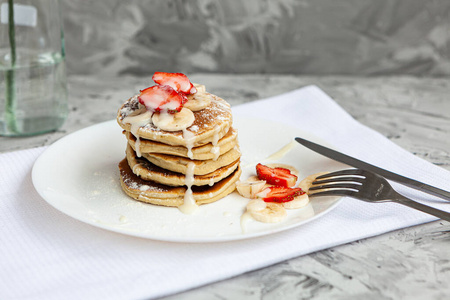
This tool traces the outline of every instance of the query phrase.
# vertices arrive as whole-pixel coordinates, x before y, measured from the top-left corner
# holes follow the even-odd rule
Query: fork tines
[[[336,195],[353,196],[357,194],[361,187],[363,182],[366,177],[363,170],[357,169],[347,169],[344,170],[328,173],[317,177],[312,183],[312,185],[309,189],[308,194],[311,196],[323,196]]]

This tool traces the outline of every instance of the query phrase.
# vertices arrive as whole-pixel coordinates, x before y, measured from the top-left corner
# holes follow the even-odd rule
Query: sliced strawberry
[[[292,172],[288,169],[277,167],[273,168],[263,165],[259,163],[256,167],[256,171],[259,179],[264,180],[269,184],[286,187],[290,187],[294,186],[297,180],[297,176],[291,173]]]
[[[183,106],[188,100],[188,99],[186,95],[187,94],[181,93],[178,94],[183,98],[182,103]]]
[[[168,85],[172,87],[175,91],[181,92],[185,94],[193,94],[197,92],[196,88],[193,85],[190,81],[187,76],[182,73],[155,72],[152,78],[155,83],[162,85]]]
[[[138,99],[141,104],[145,105],[148,110],[155,112],[162,112],[175,113],[181,111],[186,97],[181,95],[171,87],[167,85],[156,85],[145,89],[140,92]]]
[[[257,194],[257,197],[261,198],[266,202],[277,202],[279,203],[291,201],[296,197],[306,193],[300,188],[293,188],[278,186],[273,186],[265,189],[261,192]]]

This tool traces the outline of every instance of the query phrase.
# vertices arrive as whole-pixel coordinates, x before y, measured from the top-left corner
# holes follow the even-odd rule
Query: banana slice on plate
[[[282,204],[284,208],[289,209],[296,209],[301,208],[305,206],[309,203],[309,198],[307,193],[305,191],[305,193],[301,195],[296,197],[292,200],[287,202],[283,202]]]
[[[184,108],[190,109],[192,111],[199,111],[209,106],[211,102],[211,98],[210,94],[206,93],[197,92],[197,93],[188,96],[188,101],[184,104]]]
[[[329,173],[327,172],[320,172],[308,176],[299,182],[298,187],[302,189],[305,193],[308,193],[310,186],[311,188],[312,183],[318,176],[323,175]]]
[[[263,181],[263,180],[259,179],[257,175],[254,175],[250,176],[247,180],[247,181],[252,182],[259,181]],[[264,190],[265,188],[275,186],[270,184],[269,184],[265,181],[263,182],[265,182],[264,186],[262,187],[260,191]]]
[[[250,200],[247,206],[247,210],[254,219],[260,222],[269,223],[276,223],[282,221],[287,215],[285,208],[281,204],[277,203],[269,202],[265,202],[260,199]]]
[[[239,194],[246,198],[253,199],[255,199],[257,194],[263,190],[266,186],[266,181],[262,180],[259,180],[259,178],[255,176],[253,178],[253,176],[246,180],[247,181],[242,181],[236,182],[236,187]]]
[[[300,188],[306,193],[294,198],[293,200],[286,202],[282,204],[284,208],[289,209],[296,209],[301,208],[305,206],[309,203],[309,198],[308,193],[309,189],[311,186],[313,181],[319,176],[328,173],[326,172],[322,172],[314,174],[308,176],[301,181],[300,182],[298,186]]]
[[[192,125],[195,119],[193,112],[189,109],[183,107],[180,112],[174,114],[166,113],[154,113],[152,117],[152,121],[155,126],[163,130],[168,131],[176,131],[183,130],[187,128]]]

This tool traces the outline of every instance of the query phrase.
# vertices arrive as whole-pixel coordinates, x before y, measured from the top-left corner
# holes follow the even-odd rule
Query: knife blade
[[[326,147],[298,137],[294,139],[302,145],[316,152],[329,158],[346,164],[358,168],[376,173],[386,178],[418,190],[441,198],[450,201],[450,192],[415,180],[392,172],[370,164],[360,160],[339,152]]]

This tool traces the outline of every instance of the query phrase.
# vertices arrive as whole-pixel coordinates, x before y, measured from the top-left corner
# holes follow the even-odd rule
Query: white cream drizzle
[[[142,155],[140,148],[141,142],[140,137],[135,135],[136,139],[135,145],[136,151],[137,156],[139,157],[143,156]]]
[[[142,166],[141,165],[140,163],[137,164],[135,164],[132,169],[132,171],[135,175],[137,170],[137,169]]]
[[[248,230],[247,225],[249,222],[254,220],[250,213],[246,211],[246,212],[241,215],[240,221],[241,229],[243,234],[247,232]]]
[[[141,157],[140,142],[140,138],[138,134],[138,131],[141,126],[144,126],[150,123],[153,112],[149,111],[147,111],[142,114],[137,115],[133,116],[128,116],[123,119],[123,123],[127,123],[131,125],[130,132],[135,136],[136,140],[135,147],[136,153],[138,157]]]
[[[193,162],[189,162],[187,166],[187,170],[185,176],[185,183],[187,187],[187,189],[184,196],[184,200],[183,204],[178,207],[181,212],[187,214],[191,214],[195,212],[198,208],[198,206],[193,196],[192,187],[192,186],[194,182],[194,175],[195,163]]]
[[[186,142],[186,146],[188,151],[187,154],[190,159],[193,159],[193,154],[192,149],[194,145],[195,133],[190,131],[186,129],[183,129],[183,137]]]
[[[269,160],[279,160],[292,150],[295,145],[297,145],[296,141],[294,140],[292,140],[292,141],[281,148],[281,149],[267,157],[266,159]]]
[[[213,160],[215,161],[219,158],[220,154],[220,148],[218,145],[219,140],[220,138],[219,134],[220,130],[221,129],[219,125],[216,125],[214,128],[214,134],[212,142],[213,147],[212,147],[210,151],[214,156]]]

